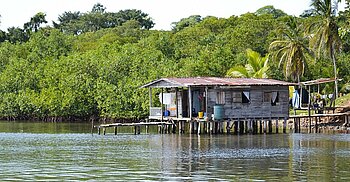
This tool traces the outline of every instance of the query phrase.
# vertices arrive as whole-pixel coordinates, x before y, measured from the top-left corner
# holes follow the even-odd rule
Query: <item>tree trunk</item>
[[[335,82],[334,80],[335,86],[335,99],[338,98],[338,80],[337,75],[336,60],[335,53],[333,52],[335,52],[333,47],[332,45],[331,54],[332,59],[333,63],[334,75]]]

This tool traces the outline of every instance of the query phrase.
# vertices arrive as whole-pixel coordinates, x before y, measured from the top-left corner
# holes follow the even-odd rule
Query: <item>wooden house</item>
[[[296,84],[292,83],[270,79],[231,78],[205,77],[194,77],[192,78],[162,78],[143,85],[142,88],[149,88],[150,104],[150,114],[149,119],[156,120],[173,120],[192,121],[196,119],[201,119],[211,121],[236,120],[239,119],[285,119],[289,117],[289,86]],[[158,107],[154,107],[155,103],[151,102],[157,99],[152,98],[153,93],[151,88],[159,88],[159,100]]]

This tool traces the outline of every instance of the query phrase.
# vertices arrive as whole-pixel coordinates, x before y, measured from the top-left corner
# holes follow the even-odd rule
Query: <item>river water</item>
[[[128,180],[137,181],[350,181],[350,134],[298,134],[294,133],[284,134],[254,135],[217,135],[159,134],[153,133],[149,134],[133,135],[132,131],[120,132],[116,136],[109,133],[105,136],[91,135],[89,124],[69,123],[38,123],[0,122],[0,181],[69,181],[74,180],[111,181],[124,181]]]

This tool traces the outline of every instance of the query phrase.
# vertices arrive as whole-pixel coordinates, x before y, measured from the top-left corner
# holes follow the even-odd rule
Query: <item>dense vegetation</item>
[[[42,23],[46,22],[44,13],[38,13],[33,18],[21,28],[10,27],[6,32],[1,32],[0,57],[0,116],[5,119],[28,119],[51,120],[101,118],[144,118],[148,112],[148,90],[138,88],[144,84],[160,77],[225,76],[230,68],[248,63],[246,53],[247,49],[255,51],[263,56],[268,55],[272,50],[269,44],[281,38],[281,29],[292,17],[298,24],[306,26],[320,17],[308,10],[300,17],[293,17],[270,6],[263,7],[256,12],[225,18],[192,16],[173,23],[173,30],[167,31],[151,30],[154,24],[147,14],[137,10],[125,10],[115,13],[109,12],[100,4],[96,4],[90,12],[83,13],[77,12],[65,12],[58,18],[59,22],[55,22],[53,27],[41,27]],[[339,34],[343,44],[340,52],[336,54],[337,60],[338,77],[344,79],[340,84],[341,92],[347,92],[347,84],[350,79],[348,71],[350,70],[349,14],[348,9],[335,17],[340,30]],[[301,81],[326,77],[334,77],[332,61],[326,56],[314,56],[316,60],[305,62],[305,72],[297,71]],[[269,78],[293,80],[295,77],[285,76],[283,69],[278,69],[280,62],[272,59],[267,61],[269,68],[265,71]],[[303,39],[303,43],[308,44],[308,39]],[[306,38],[308,34],[301,34],[302,38]]]

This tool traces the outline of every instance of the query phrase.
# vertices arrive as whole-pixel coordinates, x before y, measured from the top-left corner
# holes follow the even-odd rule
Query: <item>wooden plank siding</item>
[[[211,116],[213,113],[213,109],[217,102],[216,96],[218,92],[225,92],[224,115],[224,119],[237,118],[288,118],[289,114],[289,91],[288,86],[252,86],[249,88],[223,88],[225,89],[213,88],[208,90],[209,94],[208,103],[208,116]],[[264,93],[271,93],[276,91],[278,94],[278,101],[275,106],[271,104],[271,98],[267,98],[264,103]],[[250,95],[250,103],[242,103],[242,92],[248,91]],[[265,94],[265,97],[269,95],[270,94]]]

